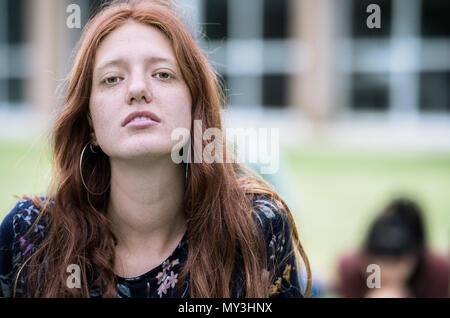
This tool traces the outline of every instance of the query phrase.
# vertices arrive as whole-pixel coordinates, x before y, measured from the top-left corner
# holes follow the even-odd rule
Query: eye
[[[164,79],[168,79],[172,78],[172,75],[167,72],[160,72],[155,75],[157,78]]]
[[[111,84],[115,84],[122,80],[120,77],[114,76],[110,76],[112,77],[109,77],[103,80],[103,83],[111,85]]]

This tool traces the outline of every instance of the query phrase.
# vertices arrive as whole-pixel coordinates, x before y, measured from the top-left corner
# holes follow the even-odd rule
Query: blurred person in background
[[[432,252],[427,245],[422,211],[419,205],[412,200],[405,198],[399,198],[392,201],[376,219],[371,226],[364,244],[363,248],[359,251],[345,255],[340,259],[338,267],[338,283],[336,287],[337,292],[341,297],[394,298],[405,298],[409,297],[428,298],[442,298],[449,297],[450,262],[443,257]],[[369,264],[377,264],[380,269],[380,283],[379,288],[369,288],[367,281],[372,272],[368,271]]]

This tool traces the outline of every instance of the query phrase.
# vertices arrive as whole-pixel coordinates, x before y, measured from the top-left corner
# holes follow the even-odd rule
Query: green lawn
[[[341,253],[358,246],[362,241],[369,225],[375,216],[392,197],[404,194],[416,200],[424,210],[428,242],[434,249],[447,253],[450,247],[450,153],[415,153],[408,152],[385,153],[339,149],[335,147],[315,146],[298,149],[287,149],[285,162],[290,188],[295,190],[290,193],[292,208],[305,248],[318,275],[330,279],[335,272],[336,261]]]
[[[0,218],[2,219],[12,208],[17,200],[13,195],[34,194],[45,194],[49,180],[50,174],[50,156],[48,151],[48,147],[45,147],[43,141],[37,140],[30,143],[6,141],[0,141]]]
[[[337,257],[343,252],[359,245],[370,222],[378,211],[395,195],[405,193],[416,199],[425,209],[428,239],[431,245],[442,252],[449,248],[450,236],[450,153],[428,153],[424,154],[404,153],[379,153],[357,150],[345,150],[322,145],[294,148],[284,149],[284,159],[281,163],[286,176],[283,187],[289,189],[289,203],[294,214],[304,246],[310,258],[316,276],[330,278],[333,272]],[[50,166],[48,149],[41,140],[31,143],[0,142],[0,215],[2,219],[17,201],[12,195],[33,194],[44,194],[49,180]]]

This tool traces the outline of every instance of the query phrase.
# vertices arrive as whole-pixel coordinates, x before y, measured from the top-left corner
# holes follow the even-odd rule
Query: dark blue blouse
[[[253,198],[254,214],[263,230],[267,246],[268,266],[276,269],[276,274],[269,289],[270,297],[303,297],[300,287],[300,278],[295,262],[295,256],[285,257],[293,248],[289,221],[286,212],[280,202],[264,195],[258,195]],[[23,236],[30,228],[40,212],[30,200],[21,200],[15,206],[6,216],[0,226],[0,297],[12,297],[14,280],[19,269],[26,258],[36,250],[39,240],[27,241]],[[133,278],[125,278],[117,276],[117,297],[150,298],[177,297],[177,278],[187,260],[188,248],[187,231],[174,251],[163,263],[146,273]],[[34,227],[33,231],[39,239],[43,239],[45,235],[45,225],[41,220]],[[236,284],[232,294],[233,298],[242,297],[243,290],[245,283]],[[189,297],[189,277],[182,287],[182,297]],[[16,297],[24,297],[24,292],[19,280],[16,290]],[[91,297],[101,297],[98,291],[94,289],[90,291]]]

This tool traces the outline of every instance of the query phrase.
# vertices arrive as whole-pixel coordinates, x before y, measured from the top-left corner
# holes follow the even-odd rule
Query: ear
[[[91,135],[91,142],[93,146],[99,146],[99,145],[96,138],[95,133],[96,132],[91,132],[90,137]]]
[[[93,124],[91,116],[89,112],[88,111],[87,117],[89,125],[91,132],[90,134],[91,140],[92,145],[97,146],[99,145],[97,141]]]

